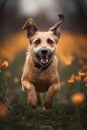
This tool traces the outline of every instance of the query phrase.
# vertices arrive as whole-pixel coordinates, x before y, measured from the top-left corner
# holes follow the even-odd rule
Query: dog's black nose
[[[49,51],[45,48],[43,48],[42,50],[41,48],[41,53],[42,55],[46,55],[48,52]]]

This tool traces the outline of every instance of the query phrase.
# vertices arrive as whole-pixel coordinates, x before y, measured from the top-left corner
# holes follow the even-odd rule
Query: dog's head
[[[64,21],[64,17],[63,15],[59,15],[59,19],[57,23],[53,26],[46,32],[43,32],[39,31],[39,30],[36,24],[33,20],[34,19],[29,18],[26,22],[23,27],[24,31],[25,29],[27,33],[27,37],[29,38],[30,46],[30,52],[32,55],[34,60],[38,62],[42,65],[45,65],[51,62],[54,56],[56,51],[56,47],[58,42],[58,40],[60,36],[59,28],[63,21]]]

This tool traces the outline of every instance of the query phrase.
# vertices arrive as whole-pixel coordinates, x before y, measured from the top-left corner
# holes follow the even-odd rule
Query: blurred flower
[[[10,71],[6,71],[5,74],[6,77],[10,77],[11,76],[11,72]]]
[[[80,93],[77,93],[71,96],[71,102],[76,105],[78,105],[82,104],[85,99],[85,98],[84,94],[83,94],[79,92]]]
[[[8,61],[4,61],[1,65],[1,67],[7,68],[9,64]]]
[[[14,77],[13,80],[15,84],[16,82],[16,84],[20,82],[20,79],[18,77]]]
[[[85,85],[87,88],[87,83]]]
[[[65,62],[66,66],[70,66],[72,63],[72,61],[70,60],[68,60]]]
[[[75,80],[78,81],[82,80],[81,79],[81,77],[77,75],[76,77],[75,75]]]
[[[86,76],[85,75],[85,73],[83,72],[78,72],[78,75],[82,77]]]
[[[69,79],[68,82],[69,83],[71,84],[74,83],[74,79]]]
[[[5,58],[6,59],[10,60],[8,61],[13,61],[16,56],[27,47],[27,43],[28,43],[27,39],[23,32],[17,32],[11,35],[6,38],[3,38],[2,42],[4,45],[4,46],[0,48],[0,56]],[[2,61],[1,59],[0,62]]]
[[[0,103],[0,118],[5,117],[7,114],[7,108],[4,104]]]
[[[87,75],[84,79],[84,82],[87,82]]]

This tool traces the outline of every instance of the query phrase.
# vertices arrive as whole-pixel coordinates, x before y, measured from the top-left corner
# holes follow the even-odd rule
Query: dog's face
[[[39,60],[37,61],[43,65],[48,64],[52,59],[55,53],[56,49],[57,42],[57,38],[53,35],[53,33],[49,31],[50,32],[39,32],[39,31],[30,39],[31,47],[31,54],[32,52],[34,56],[32,57],[37,58],[34,60]]]
[[[46,32],[41,32],[39,31],[37,26],[34,21],[30,18],[29,18],[25,24],[24,23],[23,29],[26,29],[27,31],[27,37],[29,38],[30,44],[30,53],[32,54],[33,58],[34,61],[38,62],[42,65],[45,65],[51,62],[54,56],[56,51],[56,47],[58,42],[58,40],[60,36],[59,30],[57,29],[59,29],[59,25],[63,22],[64,18],[63,16],[60,16],[60,20],[52,27]]]

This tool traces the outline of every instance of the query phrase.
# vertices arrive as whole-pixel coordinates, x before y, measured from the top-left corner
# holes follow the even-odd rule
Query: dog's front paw
[[[44,108],[47,109],[51,108],[53,103],[53,101],[51,100],[46,100],[45,105],[44,103]]]
[[[35,108],[38,104],[38,100],[37,95],[32,93],[28,93],[28,104],[33,108]]]

